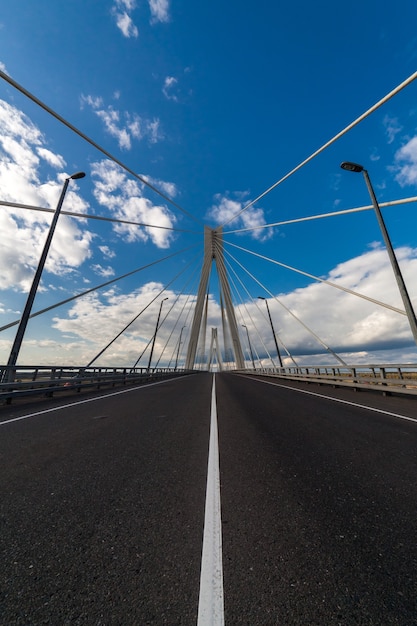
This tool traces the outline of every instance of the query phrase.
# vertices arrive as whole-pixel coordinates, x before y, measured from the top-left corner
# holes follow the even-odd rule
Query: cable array
[[[236,335],[237,329],[236,320],[226,319],[238,315],[248,334],[250,357],[254,359],[247,326],[244,322],[247,318],[258,340],[254,346],[257,360],[261,364],[264,353],[275,364],[263,338],[262,328],[258,328],[248,304],[254,304],[264,320],[263,324],[269,322],[264,312],[240,276],[239,272],[253,281],[290,316],[308,332],[322,348],[343,365],[345,361],[334,351],[278,297],[223,245],[307,278],[402,315],[406,315],[405,311],[349,288],[223,239],[223,235],[236,235],[281,227],[285,225],[306,222],[372,210],[373,206],[369,205],[337,211],[309,215],[296,218],[223,231],[224,227],[232,222],[354,128],[416,79],[417,72],[415,72],[295,167],[239,210],[212,233],[222,232],[221,236],[212,236],[212,256],[217,258],[216,268],[221,287],[219,294],[225,357],[231,352],[230,341],[236,346],[242,338]],[[192,310],[193,291],[196,287],[195,278],[198,267],[195,257],[172,278],[116,335],[110,342],[95,355],[85,367],[90,367],[120,337],[126,332],[143,313],[187,271],[193,266],[193,274],[176,293],[174,300],[155,332],[165,324],[173,313],[177,316],[157,361],[159,365],[186,310],[185,323],[181,330],[192,325],[189,321]],[[144,176],[137,173],[38,98],[0,70],[0,77],[73,132],[184,215],[201,225],[203,221],[190,213],[154,185]],[[201,293],[201,280],[208,286],[212,271],[207,263],[207,249],[205,259],[196,302],[200,308],[201,326],[198,330],[197,345],[193,347],[201,366],[205,363],[207,325],[209,314],[209,288],[205,294]],[[161,258],[33,313],[32,318],[57,308],[165,261],[183,255],[195,246],[191,246]],[[150,224],[138,221],[113,218],[92,214],[60,211],[65,216],[138,226],[148,229],[161,229],[177,233],[200,234],[192,230]],[[0,205],[18,209],[54,213],[53,209],[10,202],[0,201]],[[380,207],[391,207],[417,202],[417,196],[380,203]],[[182,342],[180,334],[175,344],[170,360],[178,359]],[[275,333],[290,360],[296,365],[294,358],[280,334]],[[0,332],[18,324],[19,319],[0,327]],[[133,367],[137,365],[151,343],[151,337]],[[179,312],[177,305],[182,296],[184,300]],[[195,331],[186,334],[193,335],[196,342]],[[243,344],[247,340],[243,334]],[[262,350],[257,349],[262,344]]]
[[[359,124],[415,80],[417,79],[417,70],[399,85],[395,88],[342,130],[294,168],[250,202],[245,205],[242,209],[221,225],[222,228],[234,220],[268,194],[301,169],[347,133]]]

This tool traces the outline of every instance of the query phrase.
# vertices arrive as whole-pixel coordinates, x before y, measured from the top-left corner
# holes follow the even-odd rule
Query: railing
[[[417,395],[417,364],[402,364],[362,365],[346,366],[309,366],[301,367],[297,366],[278,368],[262,368],[241,370],[240,373],[268,376],[331,385],[336,387],[344,386],[356,389],[376,390],[386,394],[391,393]]]
[[[0,380],[5,381],[0,383],[0,401],[9,404],[15,399],[23,397],[44,395],[50,397],[57,393],[63,393],[80,392],[87,389],[98,389],[123,385],[143,384],[147,382],[160,380],[179,376],[183,376],[192,372],[182,369],[156,368],[152,369],[142,368],[93,367],[89,368],[57,366],[0,366]]]
[[[123,385],[137,385],[198,372],[194,370],[159,368],[155,369],[119,367],[93,367],[89,368],[57,366],[0,366],[0,380],[8,381],[13,377],[13,382],[0,382],[0,402],[9,404],[15,399],[34,396],[44,396],[51,397],[57,393],[79,393],[85,390],[99,389]],[[417,364],[361,365],[346,366],[295,366],[279,368],[265,368],[234,370],[239,373],[280,378],[327,385],[338,387],[346,386],[357,390],[361,389],[378,391],[388,394],[392,393],[417,395]]]

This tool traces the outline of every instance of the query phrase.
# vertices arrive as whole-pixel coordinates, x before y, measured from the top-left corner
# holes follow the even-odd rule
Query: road
[[[118,626],[216,624],[260,626],[299,625],[417,625],[417,549],[416,540],[417,400],[242,376],[226,373],[215,375],[215,410],[213,414],[213,374],[200,374],[139,388],[65,399],[49,399],[26,406],[0,407],[1,511],[0,623],[5,626],[70,625]],[[206,497],[210,433],[217,416],[220,467],[221,543],[216,563],[222,565],[221,577],[204,574],[204,546],[211,546],[207,523],[208,501]],[[218,582],[205,592],[224,612],[211,618],[203,613],[204,588],[214,578]]]

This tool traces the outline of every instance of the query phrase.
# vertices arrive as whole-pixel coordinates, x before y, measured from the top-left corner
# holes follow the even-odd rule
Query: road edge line
[[[90,398],[86,398],[67,403],[68,404],[59,405],[38,411],[1,421],[0,422],[0,427],[7,424],[35,417],[79,405],[88,403],[123,394],[148,388],[157,385],[163,384],[174,381],[183,380],[187,377],[180,377],[178,378],[172,378],[151,383],[148,383],[138,386],[131,387],[113,392],[106,393],[102,395]]]
[[[292,387],[288,385],[284,385],[271,381],[266,381],[255,377],[251,377],[251,380],[267,384],[281,388],[320,398],[329,400],[338,403],[358,408],[400,419],[417,423],[417,418],[414,418],[374,407],[369,406],[338,398],[302,389]],[[245,375],[236,374],[241,377],[247,378]]]

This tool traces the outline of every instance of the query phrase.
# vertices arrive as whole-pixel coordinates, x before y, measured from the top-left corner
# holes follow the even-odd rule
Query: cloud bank
[[[287,310],[291,311],[332,349],[351,364],[378,362],[417,362],[417,348],[414,344],[406,317],[321,283],[312,283],[287,293],[275,295],[282,304],[268,296],[270,312],[281,347],[284,365],[294,364],[283,348],[283,342],[297,363],[332,364],[336,360]],[[97,353],[161,291],[162,284],[148,283],[127,296],[112,289],[104,294],[92,294],[78,301],[65,316],[54,317],[54,328],[62,332],[71,346],[78,346],[70,356],[77,364],[86,363]],[[402,304],[386,251],[382,248],[375,248],[357,257],[339,264],[328,273],[327,279],[402,309]],[[256,298],[257,292],[253,300],[245,299],[245,304],[237,305],[236,312],[242,344],[248,364],[247,338],[240,324],[247,325],[256,360],[260,357],[264,365],[270,364],[268,353],[275,354],[275,346],[264,303]],[[132,365],[153,335],[159,300],[143,313],[124,336],[116,341],[97,364]],[[164,312],[179,298],[159,332],[155,353],[157,359],[174,326],[177,322],[176,332],[163,358],[166,365],[174,350],[179,330],[184,324],[191,325],[193,294],[178,295],[173,291],[165,291],[164,297],[169,296]],[[397,249],[397,253],[406,282],[411,283],[417,271],[417,250],[405,247]],[[221,336],[221,314],[219,305],[212,294],[209,300],[207,345],[210,345],[210,328],[217,327]],[[417,293],[412,298],[417,305]],[[187,346],[186,332],[183,338]]]
[[[0,122],[2,129],[0,137],[0,184],[2,200],[7,201],[51,208],[55,209],[64,181],[68,174],[64,172],[65,160],[61,155],[53,153],[47,145],[45,137],[29,118],[12,105],[0,100]],[[48,214],[8,208],[1,206],[0,211],[0,226],[4,244],[0,249],[0,289],[27,290],[33,277],[33,272],[38,262],[51,218]],[[61,215],[46,264],[45,271],[58,275],[71,272],[91,256],[92,233],[86,229],[81,230],[73,219]],[[75,181],[71,181],[65,200],[65,209],[82,213],[88,210],[88,204],[78,193],[79,186]],[[46,182],[41,182],[40,171],[47,170],[49,178]],[[50,171],[51,167],[59,172]]]
[[[93,193],[99,204],[107,207],[115,218],[167,228],[173,228],[175,221],[175,217],[165,205],[155,205],[149,200],[143,196],[143,187],[136,181],[129,180],[123,170],[117,165],[108,160],[92,163],[92,174],[94,185]],[[127,242],[144,241],[150,241],[158,247],[163,249],[169,247],[174,237],[171,231],[158,228],[144,227],[127,224],[114,224],[114,231],[124,238]],[[173,186],[166,182],[169,189],[173,191]]]

